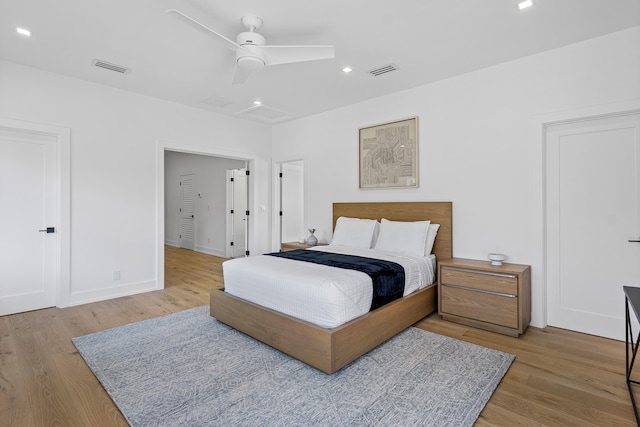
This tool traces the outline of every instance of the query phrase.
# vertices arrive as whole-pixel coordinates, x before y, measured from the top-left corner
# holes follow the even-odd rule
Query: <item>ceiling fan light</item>
[[[238,67],[247,70],[255,70],[264,68],[265,64],[260,58],[249,56],[244,56],[237,59],[237,63]]]

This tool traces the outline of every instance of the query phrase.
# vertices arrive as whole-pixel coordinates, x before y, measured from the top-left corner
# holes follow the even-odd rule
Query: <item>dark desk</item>
[[[631,379],[631,375],[634,364],[640,343],[640,333],[634,344],[629,306],[633,310],[636,320],[640,321],[640,288],[637,287],[623,286],[625,297],[625,311],[626,325],[625,329],[626,353],[626,380],[637,424],[640,426],[640,419],[632,388],[632,384],[640,384],[640,382]]]

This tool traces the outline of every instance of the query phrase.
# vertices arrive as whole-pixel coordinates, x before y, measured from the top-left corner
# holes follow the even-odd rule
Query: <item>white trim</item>
[[[71,129],[66,127],[57,126],[0,117],[0,128],[49,136],[56,138],[56,169],[57,205],[56,209],[57,237],[57,278],[55,282],[55,306],[63,307],[68,306],[71,292],[71,275],[70,271],[71,265],[70,238],[71,234],[70,205],[70,175],[71,161],[70,151]]]
[[[233,232],[233,217],[230,213],[232,205],[232,193],[233,189],[231,183],[232,174],[232,170],[226,168],[225,175],[225,204],[225,248],[224,257],[231,258],[233,254],[232,252],[232,248],[230,243]]]
[[[547,269],[546,262],[547,252],[546,229],[547,225],[546,212],[546,133],[549,126],[565,123],[615,115],[629,114],[640,111],[640,98],[636,98],[622,101],[562,111],[538,114],[531,118],[530,123],[531,160],[532,164],[531,206],[540,208],[534,210],[533,221],[531,229],[531,241],[536,243],[533,253],[538,254],[532,261],[532,265],[540,266],[540,271],[532,270],[532,283],[537,284],[532,289],[532,308],[534,308],[531,325],[537,327],[544,327],[548,326],[547,317]]]

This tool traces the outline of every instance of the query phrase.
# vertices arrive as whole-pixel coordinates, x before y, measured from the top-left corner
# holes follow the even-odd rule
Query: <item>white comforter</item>
[[[362,272],[265,255],[233,259],[223,262],[225,291],[237,297],[315,324],[324,328],[336,327],[368,312],[371,305],[373,291],[370,277]],[[371,249],[357,249],[330,245],[315,247],[309,250],[314,250],[354,255],[391,261],[401,265],[405,271],[405,296],[434,282],[435,256],[418,257],[381,252]]]

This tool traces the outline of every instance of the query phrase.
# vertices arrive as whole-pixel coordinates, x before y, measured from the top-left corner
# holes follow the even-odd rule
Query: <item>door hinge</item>
[[[279,174],[280,179],[281,178],[283,178],[283,174],[281,171]]]
[[[230,211],[230,214],[234,214],[234,210],[232,208]]]
[[[234,182],[234,178],[232,176],[230,179],[231,182]]]
[[[249,216],[250,215],[250,211],[248,210],[246,210],[245,213],[246,216]]]
[[[246,252],[245,250],[245,256],[249,256],[250,254],[251,253],[247,250]]]
[[[230,246],[234,246],[234,242],[230,242]]]
[[[245,175],[249,176],[250,175],[250,171],[248,170],[246,170],[245,173]]]
[[[279,213],[280,216],[283,216],[283,212],[281,210]]]

